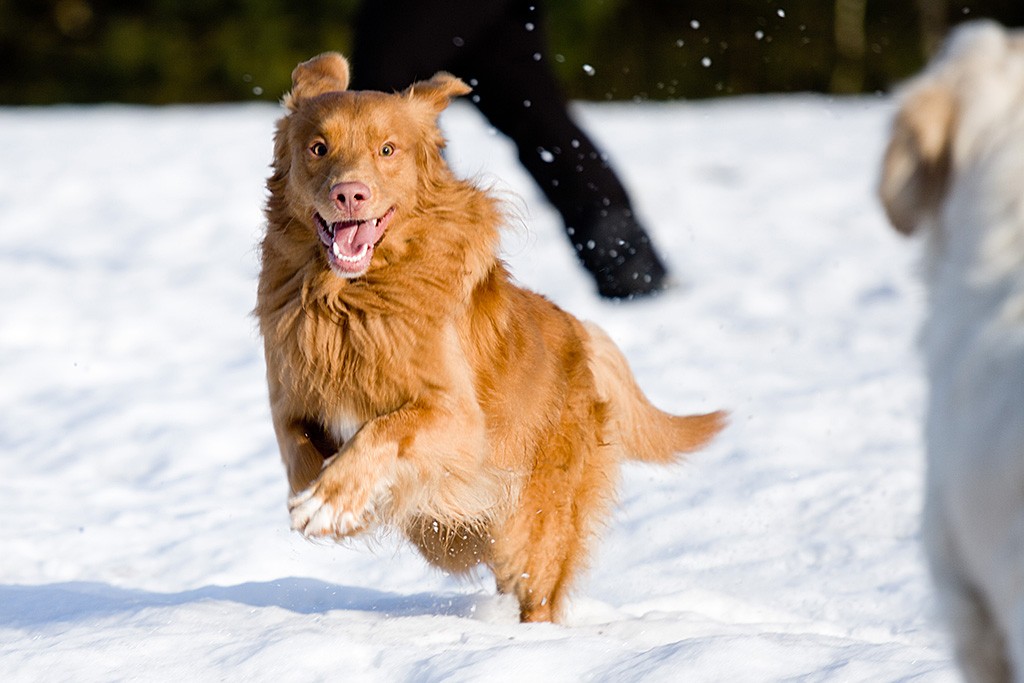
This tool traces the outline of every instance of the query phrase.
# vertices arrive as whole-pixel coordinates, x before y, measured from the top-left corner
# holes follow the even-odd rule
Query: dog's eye
[[[311,145],[309,149],[310,153],[317,157],[323,157],[328,153],[328,149],[326,144],[321,141],[317,141]]]
[[[384,157],[389,157],[393,155],[396,151],[394,145],[390,143],[385,143],[381,148],[380,155]]]

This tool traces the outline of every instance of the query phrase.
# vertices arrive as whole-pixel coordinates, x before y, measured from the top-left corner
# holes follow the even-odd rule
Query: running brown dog
[[[612,502],[621,459],[668,463],[709,441],[724,425],[723,413],[677,417],[654,408],[639,390],[622,354],[598,327],[583,324],[539,295],[516,286],[496,254],[504,218],[501,204],[488,192],[455,177],[444,162],[437,118],[451,98],[471,91],[461,80],[443,73],[395,94],[347,91],[349,68],[343,56],[328,52],[298,66],[277,128],[256,312],[264,340],[273,421],[292,493],[289,503],[292,527],[309,537],[344,538],[383,526],[400,530],[436,567],[462,573],[482,564],[494,571],[499,591],[517,596],[522,621],[557,621],[573,578],[585,563],[588,542]]]

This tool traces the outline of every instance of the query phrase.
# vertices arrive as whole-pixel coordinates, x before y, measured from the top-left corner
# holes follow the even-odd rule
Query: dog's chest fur
[[[384,314],[348,308],[339,300],[311,302],[282,330],[284,334],[274,346],[274,352],[280,355],[280,366],[287,375],[283,382],[297,404],[305,404],[309,415],[319,416],[336,438],[350,436],[358,426],[372,417],[393,411],[416,395],[423,381],[422,364],[430,361],[432,342],[431,325],[414,332],[415,322],[399,314]]]

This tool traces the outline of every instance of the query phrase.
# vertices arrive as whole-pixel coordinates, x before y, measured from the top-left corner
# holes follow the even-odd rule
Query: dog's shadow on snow
[[[120,588],[97,582],[71,582],[40,585],[0,585],[0,625],[11,627],[27,627],[137,613],[147,609],[172,607],[196,603],[226,601],[259,608],[276,607],[300,614],[323,614],[334,611],[363,612],[392,617],[437,616],[473,617],[481,603],[494,600],[494,596],[425,593],[410,595],[400,595],[363,588],[341,586],[309,578],[285,578],[266,582],[255,582],[229,586],[210,586],[174,593],[164,593]]]

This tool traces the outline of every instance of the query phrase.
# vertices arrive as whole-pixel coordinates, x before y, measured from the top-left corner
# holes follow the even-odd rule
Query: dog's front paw
[[[318,487],[314,485],[289,499],[288,503],[291,520],[291,528],[309,538],[335,537],[339,539],[366,530],[368,511],[365,505],[358,508],[338,501],[336,496],[331,500],[327,500],[317,491]]]

